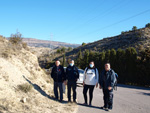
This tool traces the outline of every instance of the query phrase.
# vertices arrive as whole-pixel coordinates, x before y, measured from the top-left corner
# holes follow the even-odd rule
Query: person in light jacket
[[[91,106],[92,104],[93,95],[94,87],[96,86],[97,87],[98,86],[99,74],[97,68],[95,66],[93,61],[92,60],[89,64],[89,66],[85,69],[84,76],[83,84],[84,88],[83,89],[84,101],[85,101],[84,105],[87,105],[88,104],[87,101],[87,92],[89,89],[89,105]]]

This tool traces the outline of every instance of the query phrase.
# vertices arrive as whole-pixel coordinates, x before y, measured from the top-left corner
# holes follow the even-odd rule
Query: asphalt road
[[[150,88],[146,88],[138,87],[123,85],[119,85],[117,91],[114,91],[114,100],[113,111],[112,109],[111,113],[150,113]],[[105,111],[99,108],[102,106],[103,106],[103,95],[102,91],[98,88],[95,88],[94,93],[93,101],[92,103],[92,107],[86,106],[83,105],[84,101],[83,96],[83,87],[81,87],[81,86],[77,88],[78,98],[78,112],[76,113],[105,113],[109,111]]]

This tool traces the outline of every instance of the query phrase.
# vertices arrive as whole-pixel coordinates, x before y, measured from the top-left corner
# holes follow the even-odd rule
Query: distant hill
[[[68,57],[72,57],[72,58],[76,57],[76,56],[80,49],[82,50],[80,51],[85,51],[87,49],[92,51],[96,51],[99,52],[114,48],[116,51],[118,48],[125,49],[129,47],[133,47],[137,49],[138,52],[139,49],[143,49],[149,47],[150,47],[150,28],[148,27],[144,27],[146,28],[143,28],[135,30],[131,30],[126,32],[122,32],[120,35],[106,38],[104,38],[101,40],[96,41],[91,43],[89,43],[83,46],[78,47],[69,52],[66,53],[67,58]]]
[[[28,46],[35,47],[41,47],[52,48],[52,49],[63,46],[66,47],[70,47],[75,48],[81,45],[77,44],[72,44],[63,42],[51,41],[46,40],[42,40],[31,38],[23,38],[23,42],[26,42]]]

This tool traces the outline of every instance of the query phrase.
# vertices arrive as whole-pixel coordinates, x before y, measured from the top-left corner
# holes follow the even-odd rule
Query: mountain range
[[[54,49],[54,48],[63,47],[61,46],[66,47],[70,47],[75,48],[81,45],[79,44],[73,44],[62,42],[52,41],[46,40],[42,40],[31,38],[23,38],[23,42],[27,43],[28,46],[35,47],[44,47]]]

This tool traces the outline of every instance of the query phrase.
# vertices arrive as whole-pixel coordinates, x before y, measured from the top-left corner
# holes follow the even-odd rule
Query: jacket
[[[86,85],[96,85],[98,82],[99,78],[99,74],[97,69],[95,68],[91,68],[87,67],[84,72],[84,76],[83,80]]]
[[[52,69],[51,76],[53,78],[54,82],[62,82],[66,80],[66,77],[63,66],[59,65],[57,68],[56,64]]]
[[[99,83],[102,88],[105,89],[107,89],[110,85],[110,87],[114,87],[115,82],[114,84],[115,78],[115,72],[111,69],[108,71],[103,70],[100,75]]]
[[[71,66],[69,65],[66,70],[66,79],[69,81],[77,81],[78,77],[79,79],[79,75],[78,68],[75,66]]]

